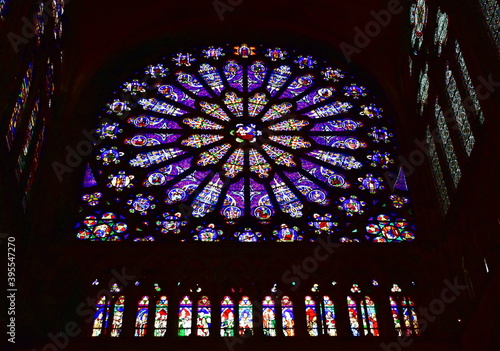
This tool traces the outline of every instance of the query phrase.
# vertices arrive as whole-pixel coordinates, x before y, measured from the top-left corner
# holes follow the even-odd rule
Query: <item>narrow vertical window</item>
[[[459,129],[459,136],[462,144],[468,156],[470,156],[472,150],[475,142],[475,139],[472,132],[463,103],[463,100],[458,90],[456,81],[450,68],[447,62],[446,78],[448,99],[454,113],[456,121],[458,125]]]
[[[238,308],[239,320],[239,335],[253,335],[253,306],[248,296],[243,296],[241,302],[240,300]]]
[[[293,304],[291,300],[290,300],[288,296],[284,296],[282,299],[281,303],[282,309],[282,319],[283,331],[285,336],[294,336],[294,319]]]
[[[123,295],[118,297],[118,298],[115,302],[113,316],[111,333],[111,337],[119,337],[122,331],[124,310],[125,297]]]
[[[234,304],[229,296],[225,296],[221,304],[221,329],[220,333],[222,337],[234,337]]]
[[[310,297],[312,296],[306,296],[305,299],[305,308],[306,320],[306,324],[308,335],[313,336],[318,336],[318,330],[317,315],[316,302]]]
[[[322,313],[323,319],[323,330],[325,335],[333,336],[337,336],[336,326],[335,307],[333,302],[329,296],[323,296],[323,309]]]
[[[434,43],[437,47],[438,56],[440,56],[442,52],[443,48],[446,43],[447,38],[448,34],[448,16],[446,13],[442,12],[440,8],[438,6],[437,19],[437,25],[434,38]]]
[[[364,334],[367,335],[369,334],[375,336],[379,336],[378,324],[376,314],[376,309],[374,303],[369,296],[366,296],[364,300],[361,303],[361,313],[363,324]]]
[[[460,47],[458,42],[456,39],[455,44],[455,53],[457,62],[460,69],[460,75],[464,86],[471,100],[472,104],[470,107],[478,118],[481,125],[484,123],[484,116],[474,87],[466,64]]]
[[[496,0],[479,0],[480,5],[483,13],[485,23],[489,31],[490,36],[500,54],[500,6]]]
[[[438,156],[436,149],[436,145],[433,139],[430,131],[430,127],[428,125],[426,134],[427,148],[429,156],[433,177],[435,182],[443,212],[446,213],[450,205],[450,201],[449,199],[448,192],[442,171]]]
[[[211,323],[211,304],[207,296],[203,296],[198,302],[197,330],[197,335],[205,337],[209,336]]]
[[[410,20],[412,27],[411,44],[415,52],[417,54],[422,45],[423,41],[424,30],[427,24],[428,8],[425,0],[417,0],[412,3],[410,11]]]
[[[149,297],[147,296],[143,296],[138,305],[138,309],[136,317],[135,330],[135,336],[138,337],[142,337],[146,335],[148,317]]]
[[[427,103],[428,99],[429,86],[428,69],[428,63],[426,63],[425,67],[420,73],[419,80],[419,84],[417,96],[417,102],[420,108],[420,114],[423,114],[424,108]]]
[[[348,313],[349,317],[350,326],[351,332],[353,336],[360,336],[360,326],[358,314],[358,309],[356,301],[354,300],[349,296],[347,296]]]
[[[19,180],[26,167],[27,161],[27,157],[31,147],[33,139],[35,128],[37,124],[37,121],[39,109],[39,99],[36,99],[27,127],[25,132],[26,136],[25,140],[22,146],[21,152],[18,158],[17,167],[16,173]]]
[[[156,304],[155,323],[154,337],[161,337],[165,336],[167,326],[168,314],[168,301],[167,296],[161,296]]]
[[[391,291],[394,295],[389,297],[395,329],[400,337],[401,336],[420,335],[418,320],[415,309],[415,303],[407,296],[401,296],[401,288],[397,284],[393,284]]]
[[[109,311],[109,301],[106,305],[106,297],[102,296],[96,305],[96,310],[94,314],[94,320],[93,324],[92,337],[97,337],[103,335],[105,335],[107,328],[108,317]]]
[[[456,188],[461,177],[461,170],[458,163],[453,145],[451,139],[448,127],[446,123],[444,115],[440,106],[436,98],[435,107],[435,113],[437,124],[442,146],[448,165],[449,171],[452,177],[454,186]]]
[[[180,302],[179,306],[178,321],[178,336],[190,336],[192,327],[192,302],[187,295]]]
[[[263,331],[265,336],[272,336],[272,337],[276,336],[276,323],[275,304],[270,296],[266,296],[263,302]]]

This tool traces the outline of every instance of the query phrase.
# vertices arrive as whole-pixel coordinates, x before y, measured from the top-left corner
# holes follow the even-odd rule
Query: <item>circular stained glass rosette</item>
[[[102,195],[97,206],[89,207],[88,200],[83,206],[83,217],[92,216],[97,207],[108,212],[112,208],[128,226],[129,240],[135,240],[218,241],[230,240],[244,242],[313,240],[320,235],[335,235],[338,241],[373,241],[376,236],[391,241],[391,233],[380,229],[378,234],[366,232],[367,221],[389,204],[395,215],[410,218],[405,207],[395,208],[389,195],[408,196],[406,189],[397,189],[387,181],[403,183],[395,161],[397,154],[389,120],[368,87],[344,68],[295,51],[240,44],[209,48],[176,54],[158,61],[126,81],[107,105],[98,128],[100,141],[87,167],[84,184],[86,195],[98,190]],[[278,235],[284,224],[298,233],[285,240]],[[80,239],[108,237],[97,233],[79,235]],[[328,213],[328,221],[318,222],[316,213]],[[210,222],[213,236],[199,230]],[[240,233],[263,233],[250,239]]]

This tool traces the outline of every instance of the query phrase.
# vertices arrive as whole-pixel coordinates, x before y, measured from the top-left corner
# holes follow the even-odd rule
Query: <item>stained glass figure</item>
[[[122,331],[123,324],[124,308],[125,298],[123,295],[118,297],[114,304],[113,314],[113,318],[111,328],[110,336],[113,337],[119,337]]]
[[[135,336],[138,337],[143,337],[146,335],[147,327],[148,315],[149,301],[149,297],[147,296],[143,296],[141,300],[139,301],[138,308],[136,316],[135,329]]]
[[[274,337],[276,336],[276,319],[275,304],[270,296],[266,296],[262,304],[263,312],[262,316],[263,326],[263,331],[265,336],[269,336]]]
[[[109,304],[106,303],[106,296],[102,296],[99,300],[96,305],[96,310],[94,314],[92,334],[92,337],[97,337],[106,334],[109,312]]]
[[[168,318],[168,301],[167,296],[161,296],[156,303],[155,319],[154,330],[154,337],[164,337],[166,333],[167,324]]]
[[[180,301],[179,305],[178,318],[178,336],[190,336],[192,327],[192,312],[193,314],[192,306],[192,302],[188,296],[184,296],[184,298]]]
[[[336,322],[335,311],[335,307],[333,302],[329,296],[324,296],[323,299],[322,321],[323,321],[323,334],[331,336],[337,336]]]
[[[377,222],[367,222],[391,208],[391,213],[411,224],[409,194],[389,183],[384,174],[399,174],[398,154],[389,114],[371,93],[376,90],[366,86],[345,68],[294,50],[245,44],[233,44],[183,51],[146,67],[135,75],[128,77],[104,107],[96,130],[100,140],[86,164],[82,209],[77,230],[79,239],[95,240],[164,241],[169,240],[211,242],[224,240],[238,242],[274,241],[278,242],[313,241],[320,235],[331,235],[334,241],[373,242],[374,236],[353,233],[343,221],[356,222],[357,229]],[[114,213],[121,233],[106,223],[98,223],[103,213]],[[95,219],[96,224],[84,224],[89,219]],[[325,211],[326,206],[332,206],[332,210]]]
[[[239,335],[246,336],[253,335],[253,305],[248,296],[243,296],[239,303],[238,307],[239,325]]]
[[[206,296],[203,296],[198,302],[197,328],[197,336],[205,337],[210,335],[211,319],[211,306],[210,302]]]
[[[221,324],[220,335],[223,337],[231,337],[235,336],[234,330],[235,324],[235,319],[234,315],[235,315],[234,303],[229,296],[225,296],[221,304]]]
[[[282,320],[283,332],[285,336],[294,336],[295,334],[294,323],[295,325],[293,306],[293,304],[288,296],[283,296],[282,301],[281,299],[282,313]]]
[[[318,336],[318,323],[317,321],[318,319],[316,307],[316,303],[310,296],[306,296],[305,299],[305,307],[306,321],[306,325],[308,333],[308,335],[313,336]]]
[[[417,98],[417,102],[420,108],[419,111],[422,116],[426,104],[428,100],[429,86],[428,68],[428,64],[427,62],[424,68],[420,73],[418,87]]]

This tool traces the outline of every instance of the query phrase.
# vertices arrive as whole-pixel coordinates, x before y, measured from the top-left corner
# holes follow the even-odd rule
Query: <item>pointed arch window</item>
[[[316,303],[312,298],[311,296],[306,296],[305,299],[305,307],[306,321],[306,325],[309,337],[310,336],[318,336],[318,316],[316,307]]]
[[[358,296],[354,297],[348,296],[347,301],[351,330],[353,336],[361,336],[361,332],[365,335],[379,336],[378,324],[375,305],[372,299],[368,296],[360,297],[361,290],[357,284],[354,284],[350,291]]]
[[[269,336],[273,337],[277,336],[276,329],[276,314],[275,303],[270,296],[266,296],[262,303],[263,309],[263,317],[262,315],[263,323],[263,331],[265,336]]]
[[[235,317],[235,313],[234,304],[232,300],[229,296],[225,296],[221,304],[221,326],[220,335],[223,337],[233,337],[234,335]]]
[[[106,296],[102,296],[99,300],[96,305],[96,310],[94,314],[93,326],[92,333],[92,337],[96,337],[100,336],[105,335],[108,327],[108,321],[110,305],[110,302],[106,302]]]
[[[248,296],[243,296],[239,303],[238,309],[239,323],[239,335],[246,336],[253,335],[253,305]]]
[[[424,31],[427,23],[428,11],[428,7],[425,0],[413,0],[410,10],[410,21],[412,26],[411,43],[412,47],[416,55],[420,49],[424,39]]]
[[[149,298],[148,296],[143,296],[141,300],[140,300],[138,304],[138,308],[136,316],[135,329],[135,336],[138,337],[143,337],[146,335],[148,318]]]
[[[119,337],[122,331],[123,325],[124,308],[125,300],[125,296],[121,295],[116,300],[114,304],[112,324],[111,325],[111,331],[110,333],[111,337]]]
[[[323,299],[322,322],[323,320],[323,334],[331,336],[337,336],[335,307],[333,302],[329,296],[324,296]]]
[[[154,337],[164,337],[166,333],[168,317],[168,300],[167,296],[161,296],[156,303],[155,319],[154,332]]]
[[[192,302],[188,296],[184,296],[184,298],[180,301],[179,305],[178,320],[178,336],[190,336],[192,328],[192,317],[193,309]]]
[[[210,335],[211,319],[211,303],[207,296],[203,296],[198,302],[197,328],[197,336],[205,337]]]
[[[395,329],[399,336],[420,335],[417,315],[415,309],[415,305],[411,298],[401,294],[401,290],[397,284],[394,284],[391,290],[393,294],[389,298]]]
[[[294,327],[295,323],[295,317],[293,309],[293,304],[288,296],[283,296],[281,301],[282,313],[282,320],[283,332],[285,336],[295,336],[295,331]]]

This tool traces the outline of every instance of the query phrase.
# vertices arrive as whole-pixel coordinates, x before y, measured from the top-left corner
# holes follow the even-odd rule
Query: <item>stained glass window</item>
[[[44,28],[45,24],[43,17],[44,7],[44,3],[42,2],[38,4],[38,9],[36,14],[34,17],[35,30],[37,38],[37,42],[39,46],[41,42],[41,38],[44,32]]]
[[[488,28],[490,36],[492,40],[496,46],[500,54],[500,6],[496,0],[479,0],[479,3],[483,12],[484,20]]]
[[[337,335],[336,322],[335,311],[335,307],[333,302],[329,296],[324,296],[323,299],[322,322],[323,321],[323,335],[335,336]]]
[[[437,25],[434,38],[434,43],[437,47],[438,56],[440,56],[447,39],[448,33],[448,15],[444,12],[438,7],[437,16]]]
[[[36,170],[37,170],[39,162],[41,155],[42,148],[45,138],[45,125],[42,125],[40,132],[38,134],[37,139],[31,159],[31,163],[29,167],[29,171],[27,180],[25,186],[24,190],[23,207],[26,207],[27,202],[31,194],[31,191],[34,183]]]
[[[425,0],[414,0],[411,6],[410,13],[410,20],[412,27],[411,44],[416,53],[419,51],[422,45],[423,41],[424,30],[427,24],[428,8]]]
[[[436,150],[436,145],[430,131],[430,127],[427,127],[426,135],[426,139],[428,146],[427,148],[429,156],[433,177],[435,182],[440,200],[441,206],[445,214],[450,206],[450,202],[447,189],[442,170],[439,159],[438,154]]]
[[[378,324],[376,314],[376,309],[373,300],[367,295],[358,302],[356,298],[348,296],[347,301],[351,330],[353,336],[360,336],[362,330],[365,335],[379,336]],[[361,292],[360,290],[354,291],[350,289],[354,292]]]
[[[313,336],[318,336],[318,316],[316,306],[316,302],[310,297],[312,296],[306,296],[305,299],[305,308],[306,320],[306,324],[308,335]]]
[[[97,337],[105,334],[108,327],[108,323],[109,311],[110,302],[106,303],[106,296],[102,296],[99,300],[96,305],[96,310],[94,314],[93,326],[92,333],[92,337]]]
[[[28,153],[32,144],[35,129],[37,122],[39,110],[39,100],[37,99],[34,104],[33,109],[31,113],[25,133],[25,140],[22,146],[20,155],[18,157],[17,168],[16,170],[18,178],[19,179],[23,173],[26,167]]]
[[[4,19],[7,9],[7,0],[0,0],[0,19]]]
[[[420,73],[419,79],[419,83],[417,97],[417,102],[420,107],[420,114],[423,114],[424,108],[428,100],[429,86],[428,67],[428,63],[426,63],[425,67]]]
[[[274,337],[276,336],[276,315],[275,304],[270,296],[266,296],[262,304],[263,312],[262,318],[263,322],[263,331],[265,336],[269,336]]]
[[[8,127],[6,138],[9,150],[11,149],[15,140],[20,122],[20,120],[26,106],[26,104],[31,85],[32,79],[33,64],[30,63],[21,83],[21,88],[15,103],[14,107]]]
[[[210,332],[211,322],[211,306],[210,302],[206,296],[203,296],[198,302],[197,330],[197,335],[205,337],[209,336]]]
[[[454,113],[456,122],[459,128],[459,135],[462,143],[468,156],[470,156],[472,150],[474,145],[475,141],[468,119],[468,117],[463,104],[463,100],[458,90],[456,81],[450,68],[448,63],[447,65],[446,75],[447,91],[448,99]]]
[[[154,332],[154,337],[161,337],[165,336],[166,332],[168,317],[168,301],[167,296],[161,296],[157,302],[156,305]]]
[[[438,99],[436,99],[435,106],[435,115],[437,122],[441,146],[446,157],[447,162],[449,171],[452,177],[454,186],[456,188],[461,177],[461,170],[458,163],[453,145],[451,139],[448,127],[446,123],[444,115],[440,105],[439,104]]]
[[[135,336],[138,337],[142,337],[146,335],[146,332],[148,319],[149,297],[147,296],[143,296],[141,300],[139,301],[138,308],[136,316],[135,329]]]
[[[228,45],[204,50],[180,53],[145,68],[142,73],[129,78],[104,108],[97,130],[100,140],[88,162],[81,215],[76,231],[78,239],[108,241],[187,241],[210,242],[232,241],[244,243],[269,241],[280,242],[314,241],[325,234],[340,242],[389,242],[383,231],[354,230],[372,224],[380,214],[412,223],[411,206],[407,190],[393,189],[386,174],[398,174],[397,151],[389,114],[360,80],[343,67],[319,64],[320,60],[307,55],[284,54],[281,48],[268,49],[261,46]],[[91,216],[97,218],[111,211],[126,230],[103,232],[96,236],[84,222]],[[406,198],[402,207],[393,206],[392,194]],[[97,203],[84,196],[97,193],[100,197]],[[403,236],[398,241],[412,241],[414,236]],[[81,229],[86,227],[88,235],[82,235]]]
[[[253,305],[248,296],[243,296],[241,302],[240,300],[238,308],[239,322],[239,335],[244,336],[253,335]]]
[[[282,311],[282,320],[283,332],[285,336],[293,336],[295,335],[294,326],[295,321],[294,317],[293,304],[288,296],[284,296],[281,301]]]
[[[461,50],[458,42],[456,39],[455,44],[455,49],[456,59],[458,63],[463,84],[467,93],[468,93],[468,97],[464,100],[465,106],[468,110],[473,112],[478,119],[481,125],[484,123],[484,116],[474,87],[470,76]]]
[[[193,312],[192,307],[192,303],[189,297],[185,296],[179,303],[178,324],[178,336],[190,336],[192,327],[192,314]]]
[[[110,332],[111,337],[119,337],[122,331],[124,311],[125,297],[122,295],[117,298],[114,304],[113,314],[113,318],[111,326],[111,334]]]
[[[62,0],[52,0],[52,15],[54,19],[54,25],[53,30],[55,39],[60,39],[62,35],[63,28],[62,19],[64,11],[64,1]]]
[[[221,303],[221,326],[220,335],[223,337],[234,337],[235,315],[234,304],[229,296],[225,296],[223,301]]]
[[[405,296],[401,296],[401,294],[395,294],[394,296],[390,296],[389,299],[391,305],[391,309],[395,328],[399,336],[420,335],[418,320],[415,308],[415,304],[409,297]],[[401,290],[397,284],[394,284],[392,290],[391,288],[392,293],[401,293]]]

